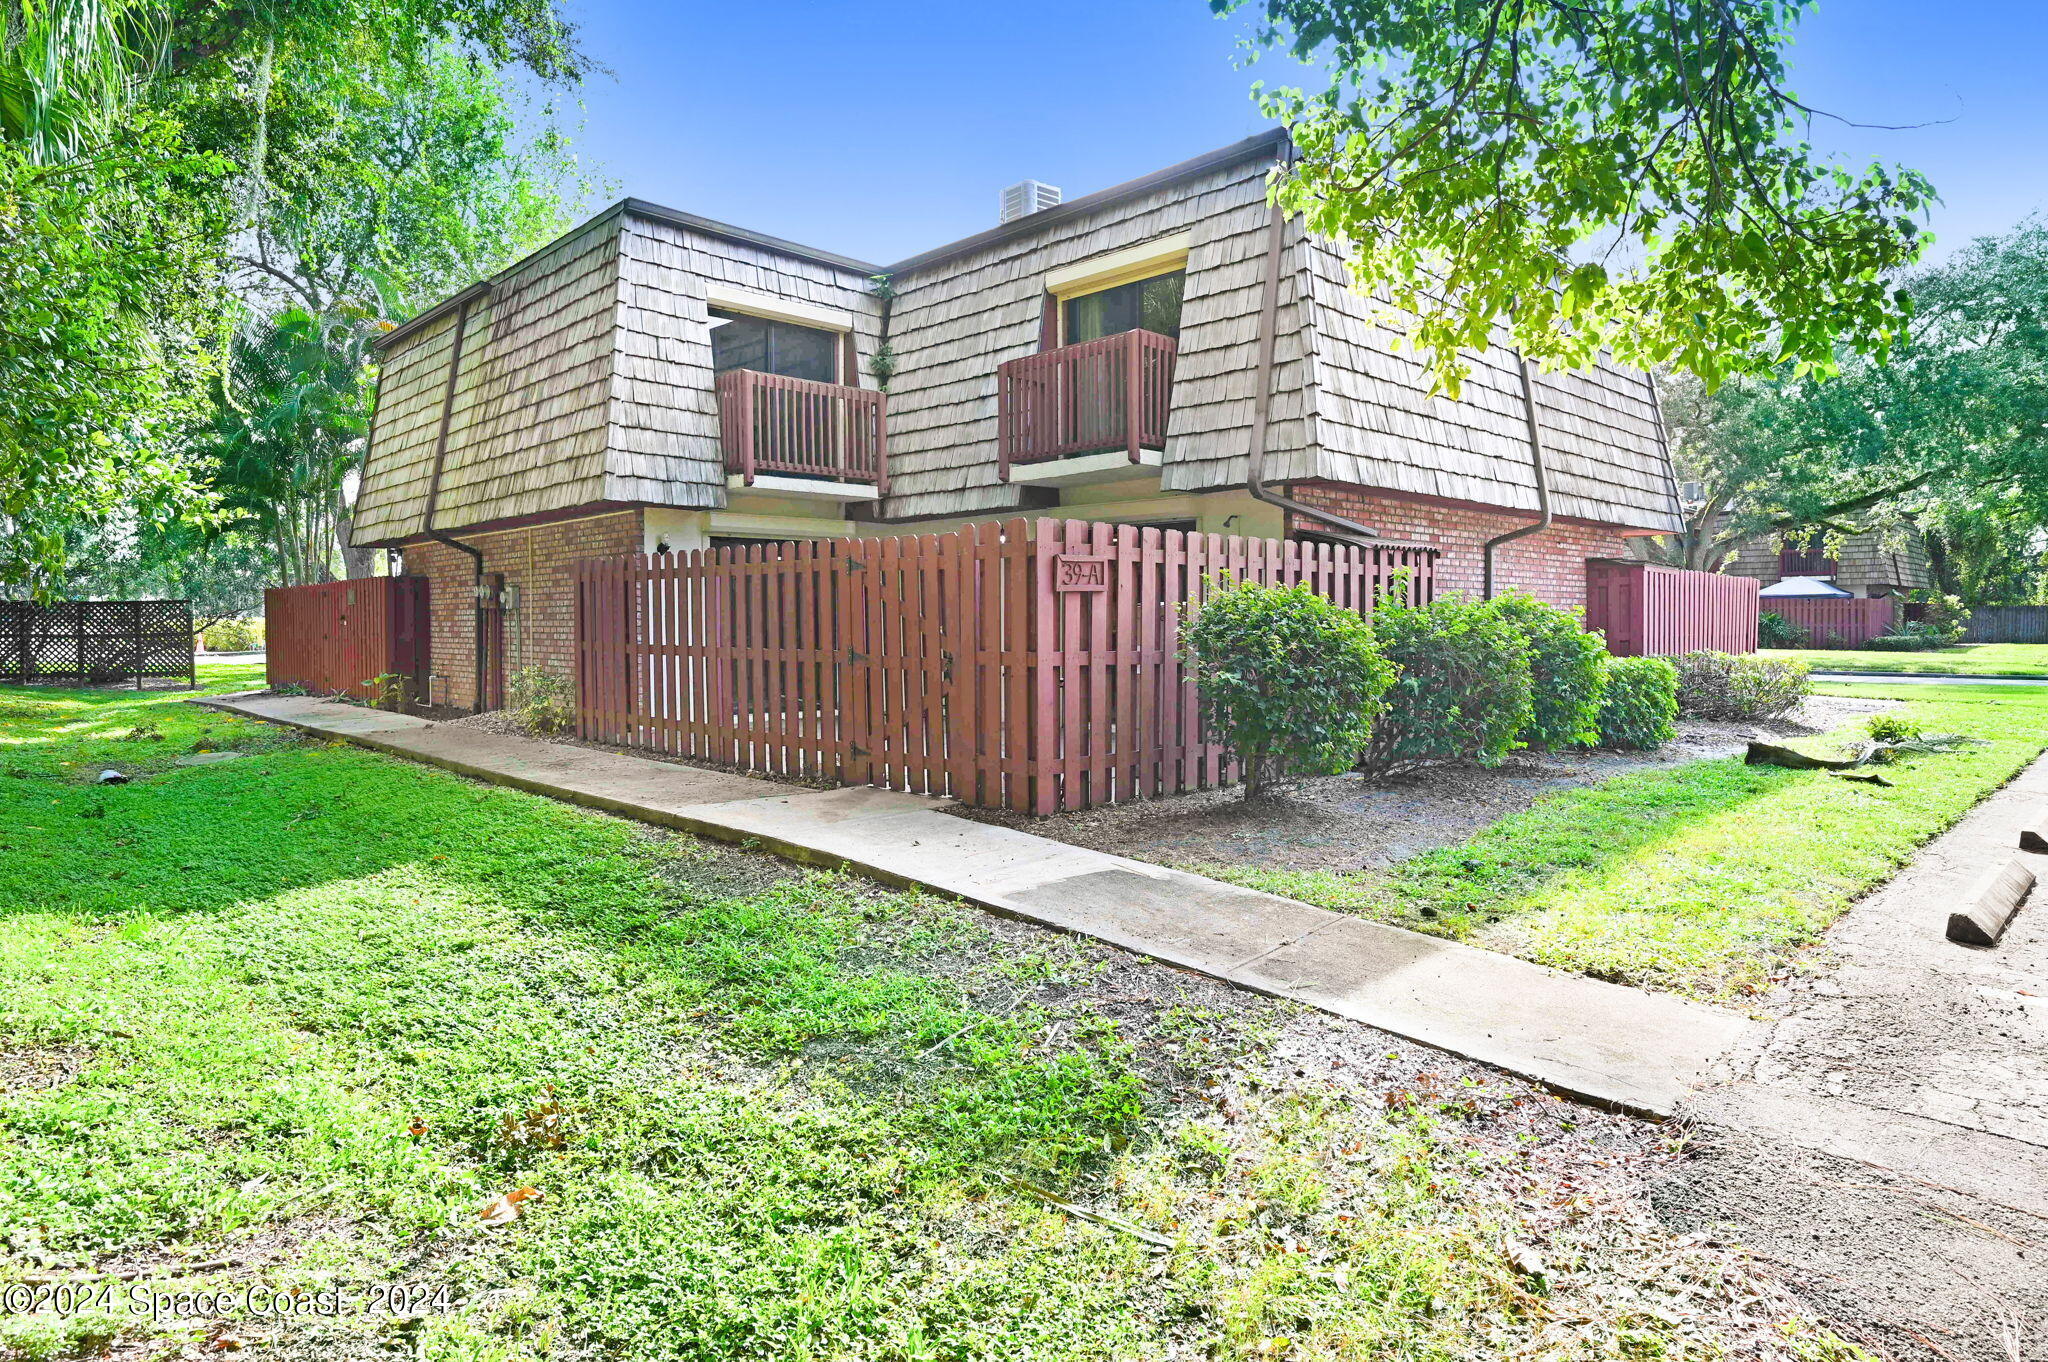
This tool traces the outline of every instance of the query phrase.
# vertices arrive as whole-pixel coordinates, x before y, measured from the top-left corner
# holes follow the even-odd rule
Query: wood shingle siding
[[[706,307],[744,294],[844,318],[856,364],[841,382],[871,388],[884,311],[870,281],[880,267],[628,199],[499,276],[473,305],[436,525],[448,529],[618,504],[710,509],[728,506]],[[1157,492],[1170,495],[1240,489],[1246,481],[1269,226],[1265,179],[1286,147],[1278,133],[1262,135],[1118,187],[1050,208],[888,268],[896,297],[887,314],[895,369],[887,401],[888,493],[876,507],[881,521],[976,516],[1026,507],[1025,489],[1002,481],[998,457],[999,366],[1041,350],[1049,274],[1113,257],[1122,268],[1147,244],[1187,251],[1180,333]],[[1461,402],[1431,397],[1423,368],[1399,348],[1400,322],[1352,291],[1341,249],[1289,225],[1284,238],[1266,465],[1271,483],[1347,485],[1522,514],[1537,503],[1514,353],[1498,343],[1476,359]],[[1604,363],[1583,372],[1539,376],[1539,410],[1558,516],[1649,531],[1678,528],[1678,508],[1653,390],[1643,374]],[[447,303],[386,337],[377,414],[356,518],[362,543],[393,542],[420,534],[454,317]]]
[[[436,522],[442,529],[557,510],[604,499],[609,395],[615,337],[619,214],[609,212],[562,238],[494,281],[490,294],[471,304],[457,382]],[[366,544],[421,534],[456,316],[450,312],[386,348],[376,419],[358,501],[356,539]]]
[[[1845,537],[1837,552],[1837,570],[1828,577],[1841,588],[1867,596],[1872,590],[1929,589],[1935,584],[1924,539],[1917,531],[1907,530],[1892,534],[1875,531]],[[1775,536],[1745,541],[1723,570],[1731,574],[1754,578],[1767,584],[1782,580],[1780,552],[1782,541]],[[1817,554],[1824,550],[1825,538],[1817,534],[1810,544]]]
[[[1250,421],[1249,347],[1256,338],[1267,160],[1251,158],[1079,214],[1064,214],[1037,233],[1021,233],[896,274],[890,331],[898,374],[890,389],[891,494],[884,506],[885,517],[917,517],[977,513],[1020,506],[1019,490],[999,482],[997,471],[997,367],[1004,361],[1039,351],[1046,276],[1052,270],[1186,231],[1190,239],[1167,463],[1207,450]],[[1272,442],[1275,449],[1295,448],[1304,439],[1300,393],[1302,353],[1299,334],[1280,338]]]
[[[723,236],[679,220],[643,215],[628,203],[607,212],[499,276],[485,296],[471,305],[435,522],[444,531],[608,502],[703,508],[725,505],[726,489],[711,366],[707,288],[721,283],[769,299],[828,307],[852,315],[857,387],[874,385],[867,371],[879,342],[880,306],[861,267],[790,255],[774,245]],[[456,315],[452,308],[396,333],[383,354],[378,406],[357,512],[357,540],[366,544],[420,535]]]
[[[867,277],[856,270],[790,256],[765,246],[728,240],[687,226],[628,215],[620,253],[617,358],[613,382],[607,499],[691,507],[724,506],[726,472],[721,455],[708,321],[707,285],[718,283],[780,300],[825,307],[851,314],[858,374],[841,374],[842,383],[872,388],[869,368],[880,340],[880,306]]]
[[[1469,359],[1473,368],[1457,401],[1428,395],[1432,384],[1412,350],[1394,348],[1403,335],[1399,317],[1387,301],[1354,293],[1342,251],[1335,243],[1310,238],[1303,243],[1309,280],[1314,432],[1320,456],[1314,477],[1449,499],[1534,511],[1536,495],[1517,364],[1505,342]],[[1651,529],[1679,529],[1678,509],[1654,398],[1646,375],[1603,361],[1589,370],[1537,375],[1537,405],[1556,514]]]

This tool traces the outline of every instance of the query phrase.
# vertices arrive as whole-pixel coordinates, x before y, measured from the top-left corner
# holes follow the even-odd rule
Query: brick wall
[[[574,563],[587,558],[639,553],[642,546],[641,511],[637,509],[459,537],[484,552],[484,571],[504,574],[506,586],[519,588],[519,604],[504,620],[505,674],[533,665],[569,679],[574,673]],[[427,540],[405,548],[405,570],[431,578],[432,638],[430,699],[468,709],[475,706],[471,558],[443,544]]]
[[[1464,504],[1399,497],[1375,490],[1330,483],[1296,483],[1288,491],[1297,500],[1356,520],[1391,538],[1412,539],[1441,549],[1436,574],[1438,591],[1460,590],[1477,595],[1483,584],[1483,544],[1488,538],[1532,522],[1533,513],[1493,511]],[[1495,555],[1497,589],[1520,589],[1562,607],[1586,605],[1586,559],[1629,556],[1628,542],[1617,528],[1562,520],[1545,531],[1502,546]],[[1289,512],[1290,532],[1328,530],[1319,521]]]

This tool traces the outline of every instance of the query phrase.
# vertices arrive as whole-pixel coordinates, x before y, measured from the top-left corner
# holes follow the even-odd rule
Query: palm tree
[[[370,388],[366,374],[368,328],[359,322],[292,309],[253,321],[235,340],[220,407],[200,436],[200,451],[218,465],[214,480],[224,510],[243,512],[248,525],[272,544],[283,586],[333,580],[338,551],[338,531],[346,513],[345,482],[360,461],[368,430]]]
[[[21,145],[35,164],[54,165],[80,158],[133,100],[141,87],[162,65],[167,51],[168,14],[162,5],[145,0],[0,0],[0,137]]]

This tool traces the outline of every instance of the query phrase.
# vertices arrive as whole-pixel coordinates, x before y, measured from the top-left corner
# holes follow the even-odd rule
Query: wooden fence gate
[[[419,576],[367,578],[265,590],[266,681],[271,687],[296,686],[318,694],[345,693],[362,700],[379,699],[376,677],[402,677],[416,698],[424,698],[422,687],[430,663],[429,579]]]
[[[1588,601],[1585,616],[1586,628],[1602,632],[1608,651],[1615,656],[1675,656],[1700,649],[1739,653],[1755,652],[1758,642],[1759,584],[1755,579],[1628,560],[1594,559],[1586,563]]]
[[[1435,550],[1406,544],[1359,549],[1073,521],[1018,520],[936,535],[803,542],[595,560],[577,566],[578,736],[784,776],[953,795],[970,804],[1043,813],[1233,782],[1237,773],[1199,725],[1194,681],[1178,657],[1180,612],[1216,576],[1308,585],[1341,604],[1363,610],[1406,569],[1413,598],[1431,595]]]

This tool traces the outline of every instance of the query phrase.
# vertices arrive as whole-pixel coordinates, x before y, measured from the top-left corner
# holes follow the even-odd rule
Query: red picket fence
[[[346,693],[364,701],[374,698],[369,680],[386,674],[410,678],[414,694],[420,696],[429,664],[428,578],[418,576],[357,579],[265,591],[266,681],[273,688],[291,684],[319,694]]]
[[[1896,626],[1898,602],[1896,598],[1806,598],[1767,598],[1762,607],[1778,614],[1807,634],[1806,646],[1818,648],[1856,648],[1874,637],[1891,633]]]
[[[1609,653],[1618,656],[1674,656],[1702,649],[1744,654],[1757,649],[1759,583],[1754,579],[1625,560],[1588,560],[1586,626],[1604,633]]]
[[[1358,549],[1074,521],[1011,521],[937,535],[777,544],[587,561],[577,566],[578,736],[774,774],[955,796],[970,804],[1044,813],[1231,783],[1237,772],[1200,726],[1193,677],[1177,656],[1180,613],[1214,575],[1308,585],[1341,604],[1363,610],[1406,568],[1414,599],[1432,594],[1435,550],[1411,545]]]

